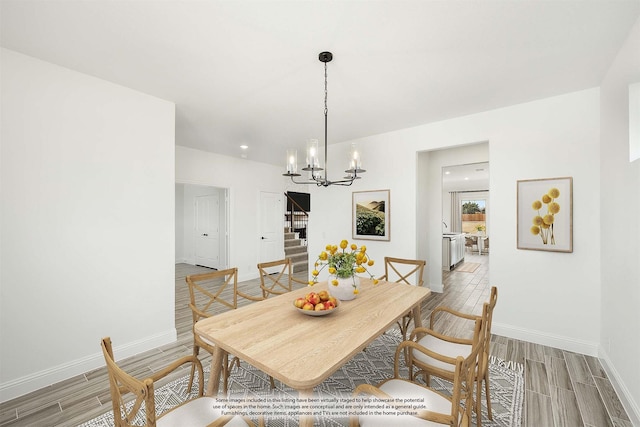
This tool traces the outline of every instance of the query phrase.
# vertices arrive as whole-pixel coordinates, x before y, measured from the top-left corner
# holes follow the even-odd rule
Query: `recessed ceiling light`
[[[469,180],[469,178],[467,177],[465,177],[464,180]]]
[[[239,147],[243,150],[247,150],[249,147],[246,145],[242,145]]]
[[[451,174],[451,172],[447,170],[446,172],[445,170],[445,174],[447,175]]]

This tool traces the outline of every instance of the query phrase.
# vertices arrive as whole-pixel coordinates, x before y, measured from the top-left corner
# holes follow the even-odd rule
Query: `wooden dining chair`
[[[424,260],[419,260],[385,257],[385,274],[378,279],[390,282],[403,283],[415,286],[423,286],[424,282],[423,277],[424,270],[426,263]],[[398,322],[398,325],[403,338],[403,341],[407,339],[407,334],[409,325],[413,317],[412,311],[408,311]]]
[[[489,252],[489,237],[487,237],[484,239],[482,251],[481,253],[484,254],[488,254]]]
[[[200,320],[230,309],[237,309],[237,267],[205,273],[187,276],[185,280],[189,288],[190,300],[189,306],[192,312],[193,327]],[[213,355],[215,344],[197,334],[193,331],[194,340],[193,347],[193,355],[197,357],[201,347]],[[229,354],[225,354],[222,370],[223,376],[223,390],[226,395],[228,387],[228,378],[234,365],[239,365],[238,357],[233,357],[229,363]],[[191,387],[194,376],[194,367],[192,367],[190,376],[189,387]]]
[[[450,357],[423,347],[413,341],[403,341],[396,349],[394,364],[394,377],[375,386],[368,384],[361,384],[354,390],[353,409],[352,413],[361,415],[351,415],[349,422],[349,427],[386,427],[392,425],[433,426],[442,424],[451,426],[468,427],[471,422],[471,414],[473,390],[473,380],[483,349],[483,341],[478,339],[472,351],[465,356]],[[405,351],[420,352],[446,366],[453,372],[451,394],[446,394],[436,390],[428,385],[418,384],[412,378],[406,379],[399,377],[399,359]],[[475,322],[475,336],[479,337],[483,333],[481,319]],[[404,399],[410,399],[410,405],[420,405],[408,411]],[[396,414],[395,412],[418,412],[414,415]],[[372,411],[389,413],[391,415],[371,414]],[[363,395],[369,397],[363,399]]]
[[[192,355],[179,358],[147,378],[141,380],[132,376],[119,367],[115,360],[110,337],[104,337],[101,342],[102,350],[106,364],[110,389],[115,427],[145,426],[149,427],[178,426],[223,426],[228,424],[235,426],[255,426],[251,419],[244,417],[229,415],[222,415],[220,409],[214,409],[216,401],[213,397],[204,397],[204,381],[202,365],[196,356]],[[198,391],[196,396],[180,403],[162,414],[156,415],[154,383],[165,377],[185,364],[191,364],[198,373]],[[133,400],[128,397],[129,392],[133,395]]]
[[[489,302],[483,304],[483,310],[481,316],[470,314],[462,313],[447,307],[438,307],[433,310],[430,316],[430,328],[416,328],[411,332],[410,340],[414,341],[420,346],[450,357],[471,354],[474,344],[479,338],[482,342],[483,350],[477,372],[475,372],[474,380],[476,387],[475,409],[477,417],[477,426],[481,427],[481,412],[482,382],[484,382],[488,418],[492,420],[492,416],[489,383],[489,362],[491,335],[491,330],[493,311],[497,302],[497,287],[493,286],[491,290]],[[410,379],[421,374],[428,385],[431,376],[453,380],[454,373],[450,366],[444,365],[437,360],[421,352],[409,351],[408,364]],[[470,338],[449,335],[436,331],[436,318],[446,312],[455,319],[473,321],[481,320],[484,325],[481,338],[474,336]],[[451,324],[448,318],[446,323]],[[418,369],[415,373],[414,367]]]
[[[473,247],[478,245],[478,238],[474,236],[468,237],[467,235],[465,238],[465,248],[469,248],[472,253],[473,251]]]
[[[248,294],[244,292],[238,292],[238,296],[254,301],[258,301],[266,299],[272,296],[280,295],[291,291],[295,282],[306,286],[308,283],[294,277],[292,271],[292,265],[290,257],[284,259],[257,264],[260,278],[260,286],[262,297]]]

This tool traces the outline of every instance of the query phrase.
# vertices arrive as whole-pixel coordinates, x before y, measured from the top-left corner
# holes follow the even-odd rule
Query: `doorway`
[[[260,210],[259,214],[260,226],[259,230],[260,234],[259,263],[272,261],[284,258],[284,205],[283,203],[284,193],[278,193],[261,191],[260,194]],[[273,272],[277,272],[277,268],[273,268]]]
[[[417,153],[418,166],[417,205],[418,214],[416,227],[417,235],[417,253],[419,258],[427,260],[426,281],[433,292],[443,292],[444,288],[443,269],[443,248],[446,233],[462,234],[462,223],[456,228],[452,222],[452,210],[451,192],[470,192],[480,189],[486,191],[487,206],[490,202],[488,181],[489,165],[489,142],[481,142],[461,146],[425,151]],[[445,175],[444,167],[457,168],[468,167],[479,168],[481,164],[486,164],[487,182],[481,187],[471,187],[473,180],[468,176],[463,175],[453,180],[454,176]]]
[[[216,187],[200,185],[176,183],[175,203],[176,211],[176,236],[175,240],[176,250],[176,263],[184,263],[216,269],[223,269],[228,267],[229,242],[228,235],[228,220],[229,210],[228,189]]]

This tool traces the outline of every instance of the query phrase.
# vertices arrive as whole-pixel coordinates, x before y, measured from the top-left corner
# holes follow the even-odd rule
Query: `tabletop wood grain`
[[[317,292],[328,287],[326,283],[319,283],[314,286],[300,289],[199,321],[194,328],[197,333],[210,340],[227,352],[243,360],[291,387],[300,390],[308,390],[322,382],[380,335],[394,324],[396,320],[411,310],[420,310],[420,302],[430,295],[430,289],[382,281],[376,285],[366,279],[361,279],[360,292],[354,300],[340,302],[339,307],[326,316],[315,317],[302,314],[293,305],[294,299],[312,291]],[[420,319],[419,315],[413,318]]]

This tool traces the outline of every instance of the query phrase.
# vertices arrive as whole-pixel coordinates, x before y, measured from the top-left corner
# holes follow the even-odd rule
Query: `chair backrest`
[[[114,418],[115,427],[127,427],[140,424],[132,424],[142,406],[144,405],[146,417],[146,422],[144,426],[155,427],[156,423],[154,392],[153,382],[151,379],[139,380],[131,376],[121,369],[116,363],[113,354],[111,339],[107,337],[102,339],[101,345],[107,368]],[[125,405],[125,399],[122,397],[128,393],[132,393],[135,397],[134,403],[130,405]]]
[[[237,308],[237,268],[230,268],[230,269],[214,271],[208,273],[192,275],[187,276],[185,280],[188,284],[190,296],[190,307],[192,311],[194,325],[200,319],[209,317],[223,311],[225,307],[231,309]]]
[[[272,295],[278,295],[286,293],[292,290],[292,266],[290,258],[285,258],[285,259],[257,264],[260,277],[260,284],[263,295],[265,299]]]
[[[493,311],[497,303],[498,292],[496,286],[492,286],[491,289],[490,298],[488,303],[484,303],[488,305],[487,309],[486,320],[487,325],[485,329],[485,353],[489,354],[490,350],[491,330]]]
[[[486,317],[486,313],[489,304],[485,303],[483,309],[483,317],[475,319],[474,332],[472,342],[472,350],[466,358],[459,356],[454,359],[422,346],[416,342],[411,340],[404,341],[397,347],[394,362],[394,378],[400,378],[400,360],[405,348],[409,347],[443,363],[451,366],[451,371],[454,371],[452,392],[449,398],[451,402],[451,413],[437,412],[430,409],[418,412],[417,417],[431,421],[452,426],[471,425],[470,414],[473,403],[473,388],[475,375],[482,363],[482,356],[484,352],[484,339],[486,324],[482,319]],[[464,409],[461,405],[461,399],[465,399]],[[468,424],[463,421],[466,417]]]
[[[402,283],[417,286],[423,286],[424,282],[423,277],[424,270],[426,263],[424,260],[415,260],[389,257],[385,257],[385,275],[383,276],[384,280],[391,282]]]

